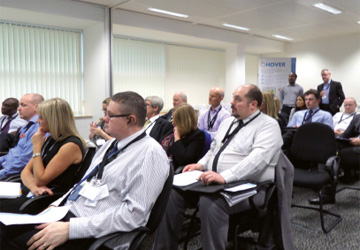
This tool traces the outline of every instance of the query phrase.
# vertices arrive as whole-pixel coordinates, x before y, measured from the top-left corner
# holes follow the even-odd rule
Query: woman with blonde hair
[[[175,169],[180,166],[184,166],[191,163],[197,162],[203,150],[205,142],[205,133],[197,128],[197,120],[198,118],[196,113],[192,106],[186,103],[182,103],[175,107],[173,113],[173,119],[174,133],[166,137],[161,144],[165,150],[169,158],[173,159],[173,164]]]
[[[280,128],[282,132],[283,133],[285,125],[283,121],[279,118],[279,114],[278,112],[279,110],[276,105],[275,98],[274,94],[270,92],[262,92],[263,98],[263,99],[262,103],[260,107],[260,111],[277,120],[279,124]]]
[[[74,183],[74,178],[81,164],[83,158],[85,145],[76,128],[74,116],[70,106],[65,100],[58,98],[54,98],[40,103],[37,107],[39,130],[32,136],[33,152],[33,156],[21,173],[21,179],[23,183],[22,192],[22,196],[16,199],[0,200],[1,212],[19,212],[20,207],[29,197],[42,195],[47,193],[52,195],[54,191],[67,191]],[[50,134],[48,137],[44,136],[48,133]]]
[[[89,139],[99,148],[108,140],[113,138],[105,132],[105,122],[102,116],[97,123],[93,122],[90,123],[90,127],[89,132],[90,130]],[[107,108],[111,100],[111,98],[110,97],[105,99],[102,103],[102,109],[104,113],[104,116],[106,116],[107,110]]]

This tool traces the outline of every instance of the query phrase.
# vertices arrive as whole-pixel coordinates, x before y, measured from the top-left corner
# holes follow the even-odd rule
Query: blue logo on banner
[[[265,67],[286,67],[286,63],[284,62],[266,62]]]

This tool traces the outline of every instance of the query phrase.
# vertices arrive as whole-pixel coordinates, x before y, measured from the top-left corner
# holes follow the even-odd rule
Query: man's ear
[[[135,125],[136,123],[136,116],[132,115],[131,114],[128,118],[128,122],[126,122],[130,125]]]

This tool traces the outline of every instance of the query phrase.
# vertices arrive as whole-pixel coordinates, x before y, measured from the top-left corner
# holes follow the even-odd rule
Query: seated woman
[[[279,118],[274,97],[274,95],[270,92],[262,92],[263,98],[263,99],[262,103],[260,107],[260,111],[277,120],[278,121],[282,134],[284,131],[286,124]]]
[[[297,101],[296,99],[295,107],[291,109],[291,111],[289,117],[289,121],[291,120],[295,112],[299,110],[303,110],[306,109],[305,99],[304,95],[301,95],[297,96]]]
[[[197,115],[194,109],[188,103],[184,103],[180,104],[174,108],[173,115],[173,119],[174,133],[166,137],[161,144],[165,150],[169,158],[173,159],[173,164],[175,169],[180,166],[184,166],[188,164],[197,162],[203,150],[205,143],[205,133],[197,128]]]
[[[98,122],[98,123],[91,122],[89,132],[90,130],[89,139],[99,148],[108,140],[113,138],[105,132],[105,122],[103,118],[100,118]],[[107,112],[107,108],[111,100],[111,98],[106,98],[102,103],[102,109],[104,113],[105,116]]]
[[[33,151],[33,156],[24,169],[21,174],[21,179],[23,183],[22,192],[22,196],[15,199],[0,199],[0,206],[1,212],[19,212],[20,207],[31,195],[38,196],[47,193],[51,195],[55,191],[62,191],[66,192],[74,183],[74,178],[81,164],[83,157],[85,144],[76,129],[74,116],[70,106],[65,100],[58,98],[54,98],[43,102],[37,106],[39,129],[32,137]],[[45,133],[50,133],[51,136],[45,137]]]

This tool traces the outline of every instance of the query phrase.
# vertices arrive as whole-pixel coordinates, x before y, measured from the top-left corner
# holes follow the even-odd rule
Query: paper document
[[[35,224],[48,223],[58,221],[62,219],[68,212],[71,206],[63,206],[59,207],[50,207],[41,213],[37,215],[20,214],[16,213],[0,213],[0,221],[5,225],[27,224]]]
[[[252,196],[256,194],[258,192],[255,190],[251,190],[251,191],[235,195],[232,193],[221,192],[221,193],[229,205],[230,206],[232,206]]]
[[[0,198],[16,198],[21,196],[21,184],[17,182],[0,182]]]
[[[198,181],[198,177],[203,173],[202,171],[194,170],[194,171],[178,174],[174,176],[173,185],[178,186],[186,186],[194,183]]]
[[[254,188],[256,187],[256,184],[248,183],[244,183],[246,184],[240,184],[242,185],[235,186],[231,188],[224,189],[224,191],[231,192],[235,192],[242,191]]]

